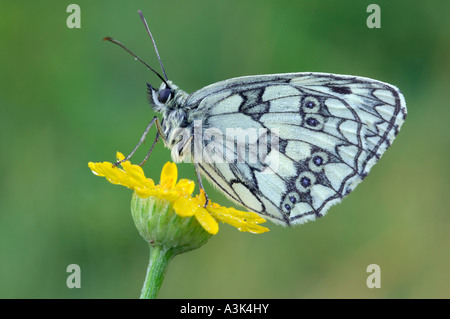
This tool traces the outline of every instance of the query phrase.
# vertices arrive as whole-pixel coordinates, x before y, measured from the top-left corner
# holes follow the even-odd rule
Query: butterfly
[[[161,123],[156,115],[148,126],[138,144],[125,160],[129,159],[145,139],[152,126],[156,124],[157,134],[146,160],[159,138],[163,138],[164,143],[171,151],[171,157],[176,162],[186,161],[194,163],[201,189],[203,176],[235,203],[276,223],[288,226],[301,224],[323,216],[331,206],[340,202],[366,177],[372,167],[392,143],[404,122],[407,113],[405,100],[401,92],[395,86],[365,77],[310,72],[248,76],[233,78],[209,85],[191,94],[186,93],[168,80],[153,37],[140,10],[141,17],[152,40],[164,77],[154,70],[118,41],[108,37],[104,39],[122,47],[144,64],[163,81],[157,89],[147,83],[150,103],[154,110],[162,115]]]

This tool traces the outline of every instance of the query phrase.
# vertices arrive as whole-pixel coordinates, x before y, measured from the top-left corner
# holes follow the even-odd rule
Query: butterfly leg
[[[149,151],[142,162],[138,165],[141,166],[143,166],[152,152],[156,144],[159,140],[159,136],[160,136],[159,132],[157,132],[156,135],[155,139]]]
[[[152,126],[156,123],[157,131],[157,135],[153,144],[149,152],[145,158],[141,165],[144,164],[154,147],[154,146],[159,139],[159,136],[161,136],[165,142],[164,136],[162,135],[162,131],[158,118],[155,116],[152,120],[148,125],[140,139],[138,143],[127,157],[120,161],[117,161],[114,165],[116,166],[123,162],[128,161],[134,154],[139,147],[145,140]]]
[[[202,207],[206,208],[209,203],[209,199],[207,194],[203,186],[200,171],[198,166],[199,165],[195,163],[194,165],[197,176],[198,181],[200,190],[203,191],[206,200],[204,206]]]

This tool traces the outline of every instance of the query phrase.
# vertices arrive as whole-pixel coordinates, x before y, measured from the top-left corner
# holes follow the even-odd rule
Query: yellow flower
[[[161,173],[160,182],[157,186],[152,179],[146,177],[141,167],[137,165],[132,165],[129,161],[125,161],[121,163],[123,170],[109,162],[97,163],[89,162],[89,166],[93,173],[99,176],[106,177],[108,181],[114,184],[122,185],[134,190],[139,197],[146,198],[151,196],[172,202],[171,203],[176,214],[182,217],[189,217],[194,216],[198,222],[208,233],[214,235],[219,231],[218,221],[230,224],[240,230],[257,234],[269,231],[269,229],[258,224],[262,223],[266,220],[255,213],[239,211],[233,208],[226,208],[210,201],[206,207],[204,207],[206,200],[205,194],[202,190],[199,195],[192,197],[195,186],[193,181],[185,179],[181,179],[177,181],[178,173],[176,165],[169,162],[165,164]],[[119,151],[116,158],[120,161],[125,158]]]

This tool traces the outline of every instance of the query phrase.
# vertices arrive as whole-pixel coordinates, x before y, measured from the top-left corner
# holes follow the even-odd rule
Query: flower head
[[[192,180],[183,179],[177,180],[178,176],[177,168],[175,164],[169,162],[165,164],[161,173],[160,182],[157,186],[152,179],[146,177],[141,167],[137,165],[131,164],[128,160],[121,163],[122,169],[109,162],[95,163],[89,162],[89,166],[94,174],[105,177],[112,183],[122,185],[134,190],[137,196],[141,198],[147,198],[152,197],[167,201],[179,217],[190,217],[194,216],[197,221],[203,228],[207,232],[212,235],[216,234],[219,228],[218,221],[230,224],[240,230],[253,233],[260,233],[267,232],[268,228],[258,225],[266,220],[255,213],[240,211],[233,208],[224,207],[210,201],[205,208],[206,196],[202,190],[197,196],[192,196],[196,184]],[[119,151],[116,158],[121,162],[125,157]]]

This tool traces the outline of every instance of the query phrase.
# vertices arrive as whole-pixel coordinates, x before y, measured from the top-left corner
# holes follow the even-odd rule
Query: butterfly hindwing
[[[190,121],[200,120],[202,136],[194,136],[194,148],[201,149],[203,156],[198,165],[203,174],[233,201],[274,221],[285,225],[300,224],[324,215],[329,207],[341,201],[368,173],[396,136],[406,116],[406,108],[403,96],[395,86],[367,78],[319,73],[293,73],[289,74],[252,76],[230,79],[210,85],[190,95],[185,104]],[[256,132],[256,138],[250,136],[252,132]]]

